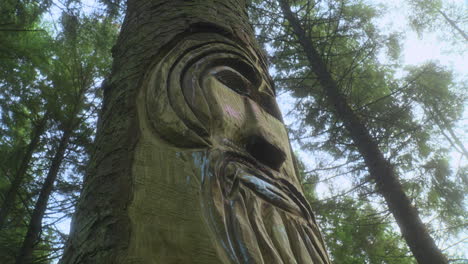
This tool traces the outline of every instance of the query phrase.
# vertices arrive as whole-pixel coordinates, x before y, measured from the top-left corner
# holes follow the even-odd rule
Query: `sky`
[[[446,40],[452,37],[448,34],[448,30],[444,32],[425,32],[421,38],[413,31],[408,31],[408,22],[405,16],[408,13],[412,11],[405,3],[405,1],[397,0],[391,1],[375,1],[378,2],[387,3],[390,8],[390,12],[383,17],[381,21],[391,28],[400,31],[405,31],[406,36],[403,42],[402,63],[406,65],[418,65],[430,60],[437,60],[443,65],[449,66],[455,71],[466,75],[468,68],[468,56],[467,47],[465,44],[464,52],[449,52],[455,48]],[[443,0],[443,2],[453,2],[461,5],[465,7],[465,11],[468,7],[468,2],[458,0],[458,1]],[[466,31],[468,25],[464,25],[465,31]],[[464,50],[458,48],[457,50]]]

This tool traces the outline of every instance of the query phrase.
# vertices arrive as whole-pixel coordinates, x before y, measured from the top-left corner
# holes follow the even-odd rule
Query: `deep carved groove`
[[[255,159],[269,167],[277,171],[281,166],[285,159],[285,153],[275,146],[270,143],[262,137],[258,136],[252,136],[249,140],[246,146],[246,149]]]

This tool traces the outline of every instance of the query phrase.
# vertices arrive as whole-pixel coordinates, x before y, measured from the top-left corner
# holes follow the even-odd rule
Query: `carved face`
[[[211,34],[194,34],[180,42],[151,69],[146,86],[146,114],[153,130],[165,141],[177,148],[196,150],[204,149],[203,176],[200,188],[202,205],[206,223],[212,231],[218,252],[226,263],[327,263],[327,258],[324,249],[310,209],[303,195],[295,173],[288,136],[274,97],[274,92],[264,67],[252,51],[243,49],[225,37]]]

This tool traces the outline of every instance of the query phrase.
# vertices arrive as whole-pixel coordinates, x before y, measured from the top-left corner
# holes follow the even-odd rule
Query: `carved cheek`
[[[220,82],[213,76],[209,76],[205,79],[203,84],[206,96],[211,103],[209,104],[212,119],[211,128],[212,135],[210,136],[220,139],[227,139],[236,143],[240,142],[245,133],[242,131],[248,121],[246,114],[246,110],[244,101],[244,97],[240,95],[228,88]]]
[[[241,112],[237,110],[233,107],[229,105],[225,105],[222,109],[225,115],[226,115],[230,117],[235,119],[240,120],[241,118],[242,113]]]

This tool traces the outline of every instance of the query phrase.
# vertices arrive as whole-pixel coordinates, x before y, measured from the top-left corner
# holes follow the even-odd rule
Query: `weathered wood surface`
[[[115,62],[112,75],[105,88],[104,110],[101,114],[96,142],[97,147],[73,223],[71,239],[61,263],[236,263],[329,263],[325,248],[311,210],[302,193],[295,171],[288,136],[275,101],[273,87],[260,51],[255,44],[242,1],[155,1],[129,0],[127,14],[121,35],[114,51]]]

